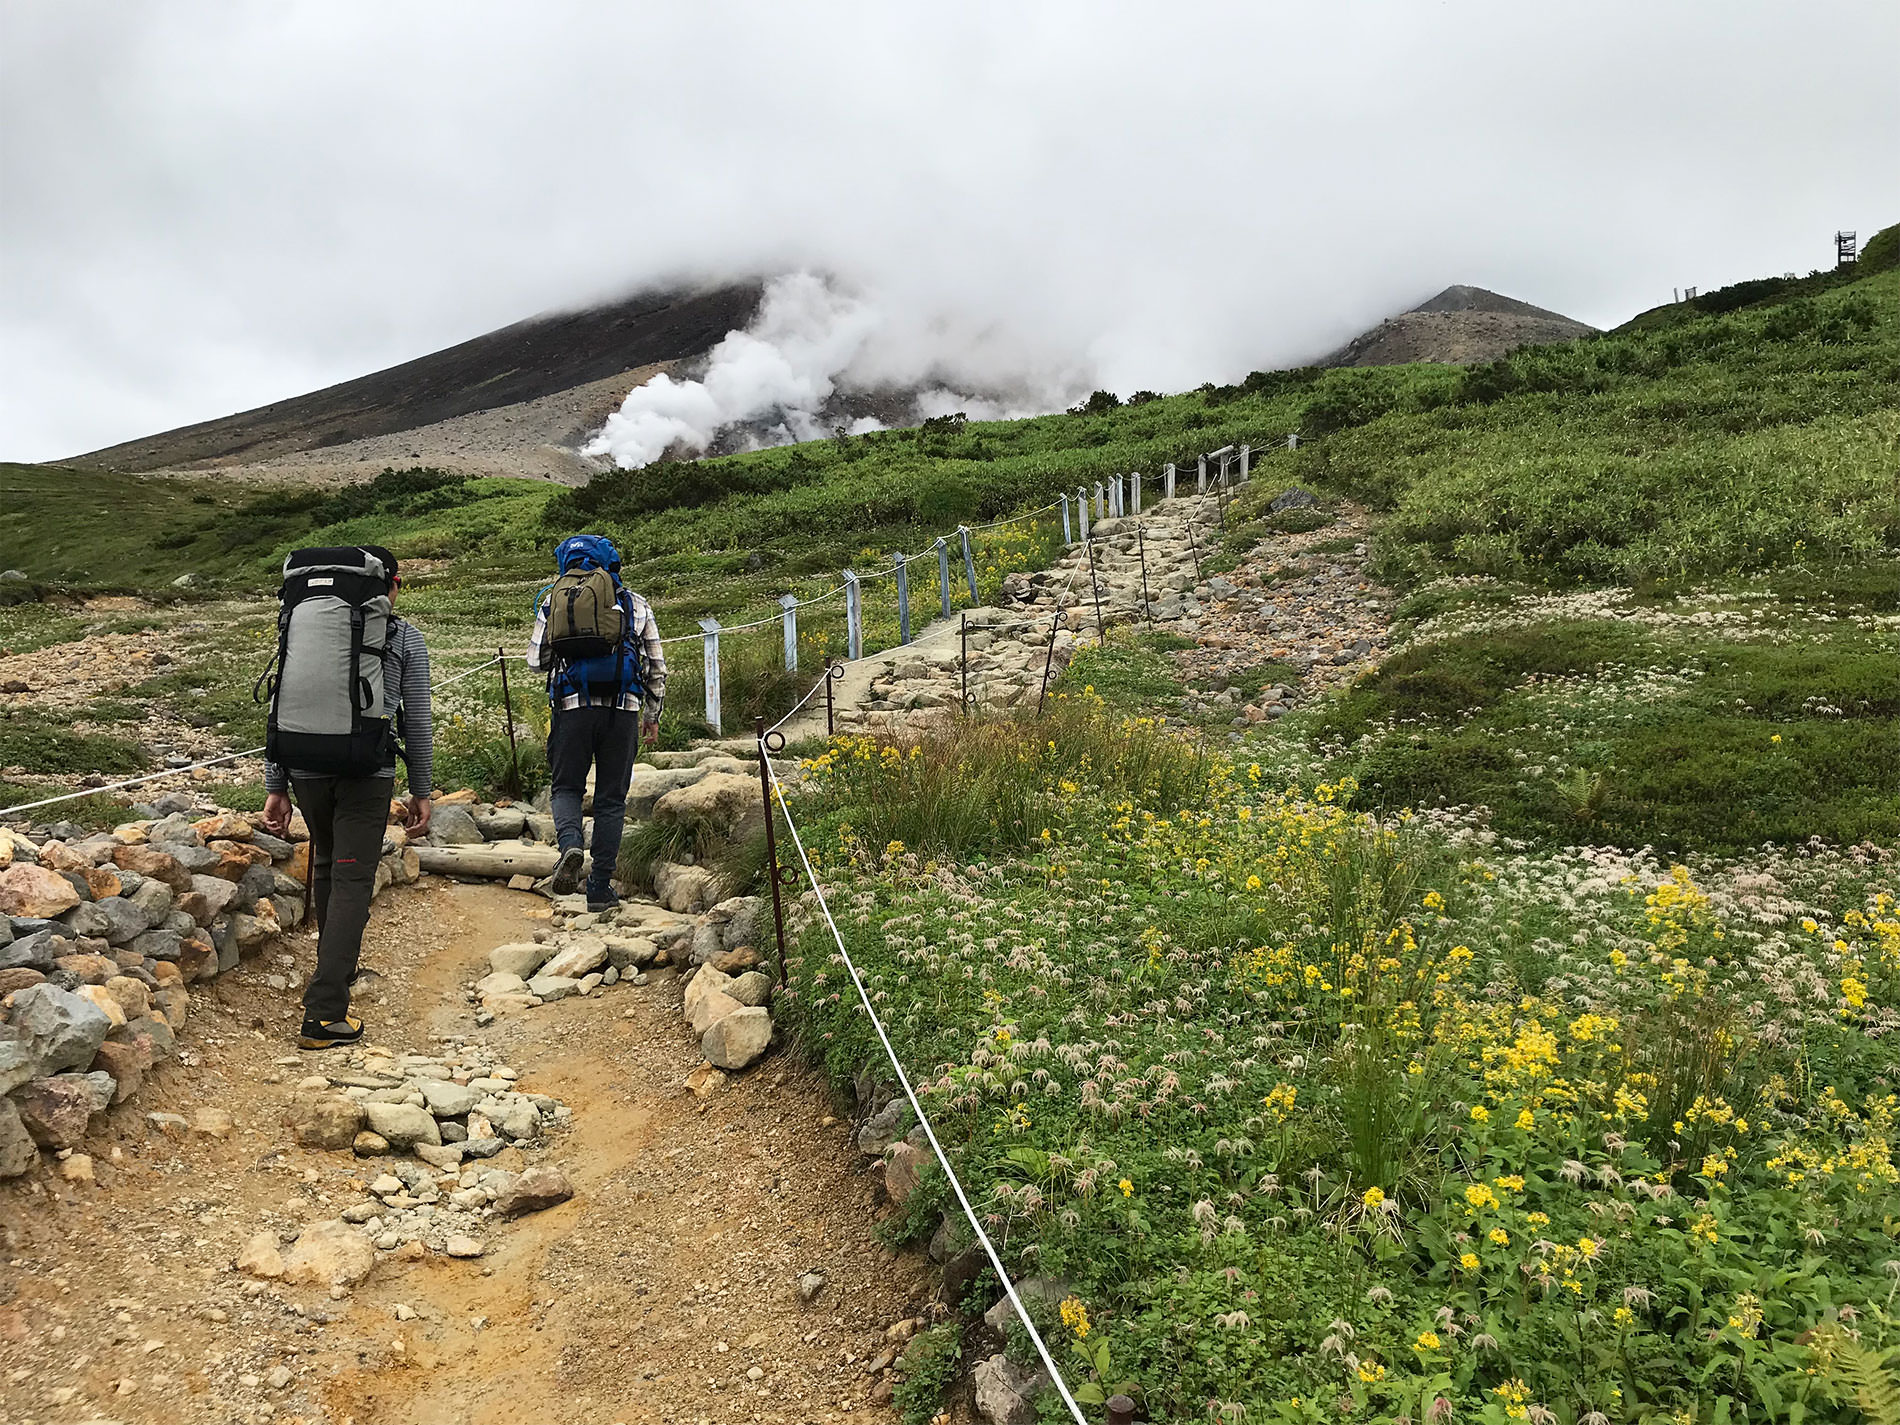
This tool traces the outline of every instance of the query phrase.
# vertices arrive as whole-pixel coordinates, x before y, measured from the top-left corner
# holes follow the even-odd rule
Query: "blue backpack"
[[[643,695],[645,685],[641,640],[635,636],[632,600],[619,579],[620,556],[612,542],[603,536],[577,535],[562,541],[555,550],[558,578],[537,595],[537,607],[545,599],[549,609],[544,635],[552,662],[548,685],[552,705],[571,695],[610,696],[615,707],[624,694]]]

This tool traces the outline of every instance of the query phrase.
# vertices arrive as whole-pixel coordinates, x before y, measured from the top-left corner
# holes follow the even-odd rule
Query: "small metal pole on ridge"
[[[941,617],[948,618],[952,610],[952,604],[949,565],[949,554],[946,540],[940,536],[935,542],[939,560],[941,607]]]
[[[1150,609],[1150,599],[1145,552],[1145,541],[1142,524],[1137,522],[1138,549],[1140,558],[1143,600],[1143,612],[1144,620],[1152,625],[1152,617]]]
[[[717,619],[708,616],[698,621],[703,633],[703,673],[706,720],[716,735],[722,733],[719,652],[719,635],[722,627]]]
[[[844,666],[827,656],[826,665],[826,701],[827,737],[835,736],[835,699],[834,692],[835,684],[844,677]]]
[[[1073,543],[1068,495],[1064,493],[1059,498],[1061,509],[1062,539],[1065,548]]]
[[[845,570],[842,575],[846,588],[846,599],[848,656],[851,661],[856,661],[862,657],[862,634],[861,595],[858,577],[852,570]]]
[[[968,617],[965,613],[960,616],[959,638],[960,644],[960,711],[967,717],[970,710],[970,699],[968,683]]]
[[[1100,589],[1093,552],[1093,540],[1087,542],[1088,558],[1091,575],[1091,585],[1098,620],[1098,641],[1105,644],[1105,624],[1103,616]]]
[[[1217,516],[1220,527],[1225,528],[1224,510],[1227,487],[1227,479],[1228,457],[1222,455],[1217,480],[1216,490],[1217,500]]]
[[[785,984],[785,931],[781,887],[795,884],[798,878],[795,868],[781,868],[776,853],[775,810],[767,758],[768,752],[783,750],[784,735],[776,731],[767,733],[763,716],[755,719],[755,736],[757,741],[762,799],[764,808],[768,862],[767,871],[771,883],[776,943],[776,983],[782,988]]]
[[[970,533],[968,526],[960,526],[961,549],[970,599],[973,605],[979,603],[979,599]]]
[[[1058,603],[1051,627],[1048,648],[1037,706],[1037,718],[1042,714],[1051,674],[1056,636],[1060,629],[1063,617],[1063,611]]]
[[[907,566],[905,557],[901,551],[893,554],[896,587],[899,610],[900,644],[907,645],[910,641],[910,614],[908,598],[908,587]]]
[[[1174,500],[1176,493],[1176,465],[1171,462],[1164,465],[1163,476],[1164,485],[1163,494],[1163,500]]]
[[[515,797],[521,795],[521,784],[515,728],[512,713],[512,705],[505,648],[497,647],[497,658],[504,695],[504,710],[505,722],[510,748],[512,785],[510,794]]]
[[[798,601],[795,595],[788,593],[779,598],[783,616],[784,667],[787,672],[796,672],[798,667],[797,621],[796,613]]]

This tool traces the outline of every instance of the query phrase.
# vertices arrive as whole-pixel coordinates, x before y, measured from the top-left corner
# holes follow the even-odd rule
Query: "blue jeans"
[[[638,744],[640,713],[603,707],[589,706],[568,710],[554,709],[547,751],[551,777],[551,807],[560,849],[583,846],[583,802],[588,768],[594,769],[592,868],[588,884],[590,893],[607,891],[615,869],[624,825],[626,800]]]

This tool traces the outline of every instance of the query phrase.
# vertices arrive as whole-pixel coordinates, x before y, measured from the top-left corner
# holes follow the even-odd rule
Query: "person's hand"
[[[647,718],[642,721],[640,729],[640,739],[643,744],[650,746],[657,740],[659,731],[659,723],[657,718]]]
[[[433,805],[429,798],[410,795],[406,800],[406,808],[403,823],[406,832],[413,837],[420,837],[426,834],[431,821]]]
[[[288,829],[292,813],[292,803],[285,792],[272,792],[267,795],[261,818],[261,825],[270,834],[280,836]]]

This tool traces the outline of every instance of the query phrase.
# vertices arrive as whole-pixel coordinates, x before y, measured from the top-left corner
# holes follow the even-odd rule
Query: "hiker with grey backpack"
[[[316,968],[305,991],[299,1047],[315,1051],[360,1040],[363,1024],[348,1012],[393,797],[398,754],[407,765],[409,793],[401,820],[412,836],[425,834],[432,815],[432,716],[428,651],[420,631],[391,612],[399,580],[397,559],[384,547],[364,546],[293,550],[284,564],[277,649],[253,693],[269,700],[263,826],[276,835],[288,830],[292,790],[309,828],[312,901],[319,928]]]
[[[649,605],[621,583],[619,552],[605,536],[577,535],[563,540],[555,550],[557,578],[540,593],[528,655],[529,667],[547,675],[552,720],[547,749],[551,786],[551,807],[561,854],[552,877],[551,892],[566,896],[578,888],[587,859],[583,846],[583,806],[589,769],[594,773],[592,862],[585,886],[588,910],[601,913],[620,904],[611,884],[621,843],[629,785],[641,738],[654,739],[664,700],[666,668],[659,630]]]

